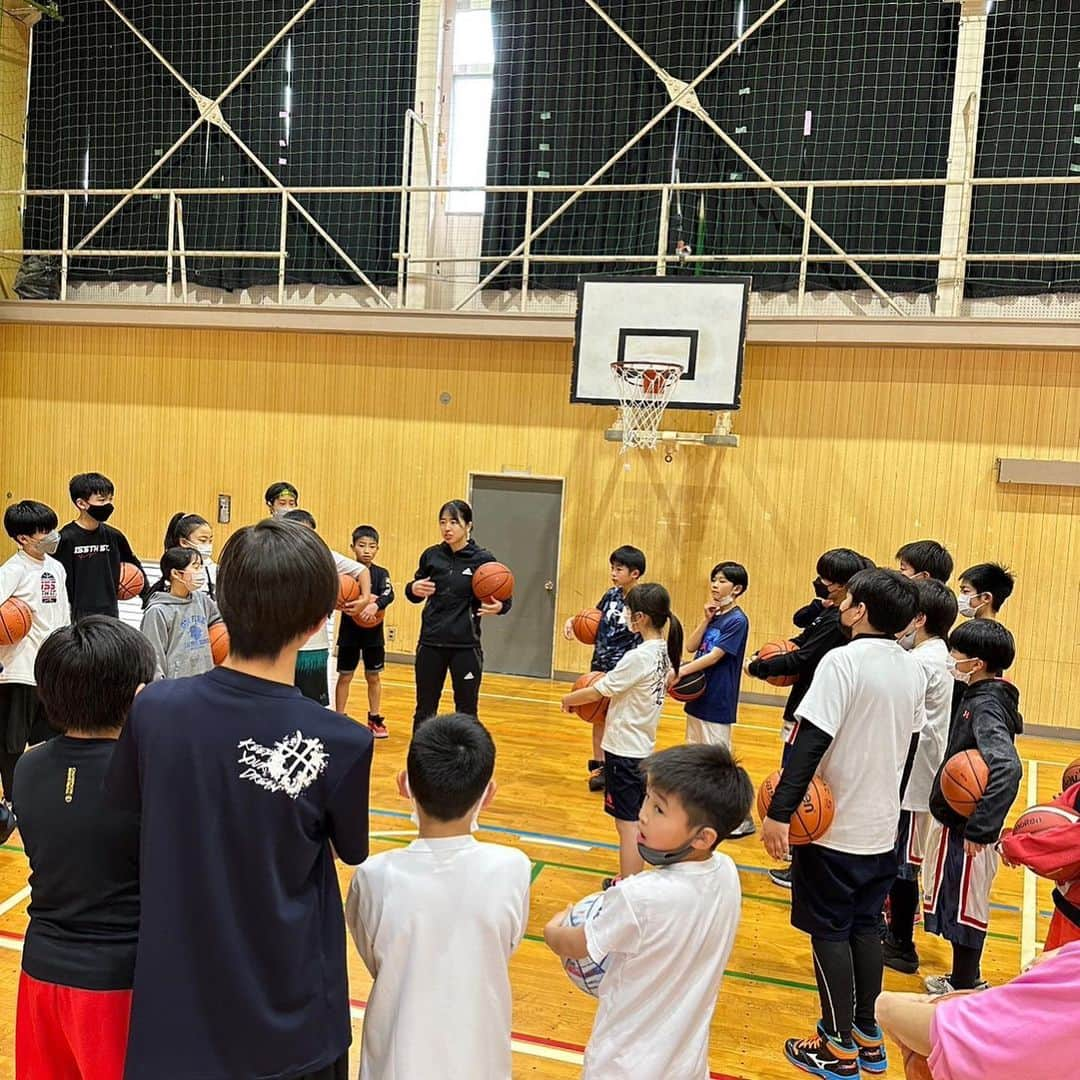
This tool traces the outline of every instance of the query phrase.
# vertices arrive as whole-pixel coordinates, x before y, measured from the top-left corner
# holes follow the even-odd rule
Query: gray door
[[[512,610],[505,616],[483,618],[482,628],[485,671],[547,678],[551,676],[555,615],[555,592],[561,516],[562,481],[480,475],[472,477],[471,501],[474,512],[474,539],[512,569],[516,581]]]

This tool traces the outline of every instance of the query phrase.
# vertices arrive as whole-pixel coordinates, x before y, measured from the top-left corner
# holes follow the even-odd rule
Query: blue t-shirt
[[[591,671],[610,672],[626,653],[641,643],[641,636],[627,629],[622,620],[625,603],[625,596],[620,588],[612,587],[603,596],[597,605],[602,615],[597,632],[591,664]]]
[[[155,1077],[183,1080],[292,1077],[325,1068],[345,1053],[351,1040],[342,903],[333,854],[353,865],[368,855],[368,792],[373,740],[367,729],[307,699],[296,688],[218,667],[202,676],[155,682],[137,696],[114,754],[105,786],[114,805],[142,812],[139,857],[141,917],[126,1068],[127,1080]]]
[[[735,724],[740,683],[749,630],[749,620],[740,608],[736,607],[732,611],[715,615],[707,626],[695,658],[703,656],[718,648],[726,654],[717,662],[705,669],[706,689],[702,697],[684,706],[686,713],[706,722]]]

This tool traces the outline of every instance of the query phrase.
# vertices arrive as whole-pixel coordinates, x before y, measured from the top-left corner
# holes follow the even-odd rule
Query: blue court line
[[[522,839],[559,844],[577,844],[614,852],[619,850],[618,845],[612,843],[559,835],[529,832],[507,827],[482,824],[479,830]],[[377,816],[408,820],[411,814],[404,812],[371,808],[370,813]],[[736,863],[737,869],[741,872],[765,875],[769,872],[768,868]],[[990,903],[991,910],[1019,913],[1020,907],[997,903]],[[1039,916],[1050,919],[1054,913],[1050,911],[1039,911]]]

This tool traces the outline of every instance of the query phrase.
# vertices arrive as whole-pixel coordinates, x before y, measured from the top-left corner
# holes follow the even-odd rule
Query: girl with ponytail
[[[641,636],[641,644],[627,652],[613,669],[590,686],[570,693],[561,701],[564,710],[604,698],[610,699],[603,740],[606,812],[615,818],[620,848],[620,877],[640,872],[645,862],[638,846],[638,817],[645,798],[646,787],[640,764],[654,752],[658,722],[670,681],[677,675],[683,648],[683,627],[671,609],[670,594],[661,584],[644,583],[635,585],[626,595],[623,616],[628,629]],[[605,879],[606,889],[615,879]]]
[[[173,515],[168,524],[163,544],[163,552],[176,547],[193,549],[199,553],[205,575],[205,581],[202,587],[212,598],[215,593],[215,586],[217,565],[212,560],[213,528],[203,516],[193,513],[180,512]]]

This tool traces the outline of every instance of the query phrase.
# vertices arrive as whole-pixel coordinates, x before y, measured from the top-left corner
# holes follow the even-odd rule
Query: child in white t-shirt
[[[410,1080],[435,1074],[443,1080],[508,1080],[511,1076],[511,990],[507,966],[527,927],[531,865],[526,855],[514,848],[475,841],[471,834],[478,815],[494,798],[495,745],[486,729],[473,717],[454,713],[425,720],[416,729],[408,752],[407,769],[398,775],[399,791],[414,803],[419,822],[419,838],[407,847],[380,853],[357,868],[346,901],[346,921],[363,962],[375,980],[364,1017],[360,1080]]]
[[[610,671],[592,685],[567,694],[562,701],[564,711],[606,697],[610,699],[603,738],[606,813],[615,818],[620,846],[620,876],[625,877],[639,872],[644,865],[638,850],[638,814],[646,793],[641,765],[654,749],[657,727],[671,673],[677,674],[683,646],[683,627],[672,611],[669,593],[661,584],[645,583],[633,586],[625,597],[624,618],[628,629],[641,636],[641,644],[627,652]],[[616,879],[605,879],[605,889]],[[669,625],[666,641],[662,631]]]
[[[585,1055],[583,1080],[705,1080],[708,1076],[709,1028],[721,979],[735,939],[742,904],[738,872],[732,860],[714,849],[746,819],[753,796],[752,782],[724,745],[695,744],[673,747],[644,761],[647,791],[638,819],[640,855],[657,869],[627,878],[605,893],[603,906],[594,919],[575,927],[562,925],[569,910],[559,912],[544,929],[545,941],[562,959],[588,957],[606,969],[598,991],[599,1005]]]

